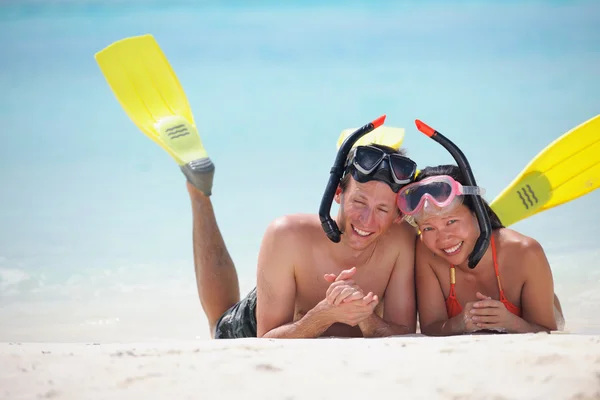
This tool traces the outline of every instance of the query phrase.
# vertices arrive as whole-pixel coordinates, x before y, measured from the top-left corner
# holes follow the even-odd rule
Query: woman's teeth
[[[450,255],[451,254],[457,253],[458,251],[461,247],[463,243],[464,242],[461,242],[456,245],[452,247],[444,249],[443,250],[445,253]]]

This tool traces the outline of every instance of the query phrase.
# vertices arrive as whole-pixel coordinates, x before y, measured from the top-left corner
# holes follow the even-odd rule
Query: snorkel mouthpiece
[[[471,269],[475,268],[487,250],[490,243],[492,231],[490,218],[484,207],[483,201],[480,195],[473,195],[473,202],[480,230],[480,235],[475,244],[473,251],[469,256],[468,265]],[[465,183],[470,186],[477,186],[470,166],[467,159],[461,150],[451,141],[440,133],[419,120],[415,120],[417,129],[443,146],[452,155],[460,169],[466,181]]]
[[[319,215],[322,227],[330,240],[335,243],[341,242],[341,232],[336,222],[331,218],[330,213],[336,190],[343,176],[345,163],[348,155],[353,146],[360,138],[382,125],[385,121],[386,115],[384,114],[378,118],[359,128],[349,135],[344,141],[340,147],[333,165],[330,171],[330,177],[320,204]]]

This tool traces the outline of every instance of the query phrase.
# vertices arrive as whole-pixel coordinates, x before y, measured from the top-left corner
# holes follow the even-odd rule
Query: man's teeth
[[[443,250],[445,253],[450,254],[456,252],[461,246],[463,242],[461,242],[456,245],[452,247],[444,249]]]
[[[354,231],[359,235],[363,237],[369,236],[372,233],[370,232],[364,231],[357,228],[353,226]]]

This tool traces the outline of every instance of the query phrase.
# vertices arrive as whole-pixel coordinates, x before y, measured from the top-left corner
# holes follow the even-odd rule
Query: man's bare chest
[[[331,274],[338,275],[345,269],[351,269],[349,266],[341,267],[332,263],[322,262],[318,264],[308,265],[298,265],[296,269],[296,307],[297,311],[304,313],[315,307],[318,303],[324,299],[331,284],[325,278],[325,274]],[[380,298],[383,298],[389,280],[393,265],[376,265],[374,262],[356,267],[356,273],[350,278],[365,294],[372,292]]]

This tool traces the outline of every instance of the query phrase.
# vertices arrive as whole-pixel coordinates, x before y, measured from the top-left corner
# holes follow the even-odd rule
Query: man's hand
[[[343,303],[336,305],[328,304],[327,298],[321,301],[320,305],[327,314],[332,323],[343,323],[353,327],[358,325],[358,324],[372,315],[375,308],[379,302],[378,296],[371,294],[361,299]]]
[[[349,302],[356,300],[361,300],[368,296],[373,297],[373,293],[370,292],[366,297],[364,293],[351,277],[355,274],[357,268],[350,268],[352,269],[342,271],[337,277],[333,274],[325,274],[324,279],[331,284],[326,293],[326,298],[329,304],[336,305]]]
[[[356,267],[351,269],[342,271],[339,275],[329,274],[324,274],[324,279],[331,284],[326,293],[326,297],[324,300],[328,306],[328,314],[337,322],[344,323],[351,326],[356,326],[360,322],[369,317],[379,302],[378,296],[370,292],[366,295],[360,288],[351,278],[356,272]]]
[[[410,333],[410,329],[405,326],[396,325],[388,321],[385,321],[373,312],[379,303],[379,297],[370,292],[365,296],[363,290],[350,279],[356,272],[356,267],[351,269],[342,271],[339,275],[329,274],[324,275],[324,279],[331,284],[327,292],[326,298],[323,302],[331,307],[327,310],[334,315],[335,322],[341,322],[353,326],[359,326],[362,332],[365,337],[382,337],[400,334]]]
[[[355,300],[359,300],[365,297],[363,292],[358,285],[357,286],[353,280],[347,280],[343,281],[338,281],[331,284],[326,293],[326,298],[329,304],[334,305],[338,305],[342,303],[346,303]]]

